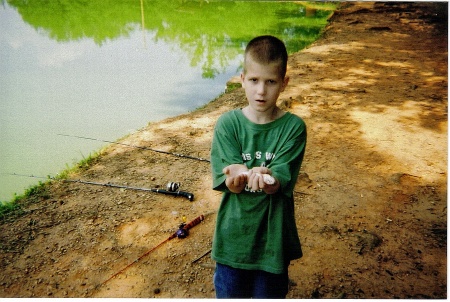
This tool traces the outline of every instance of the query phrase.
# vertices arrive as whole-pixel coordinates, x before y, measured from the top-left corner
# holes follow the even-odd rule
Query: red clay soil
[[[345,2],[331,19],[322,37],[306,49],[292,55],[289,62],[290,86],[280,97],[280,106],[302,117],[308,126],[307,151],[295,191],[295,206],[298,230],[304,249],[304,257],[291,263],[289,270],[291,282],[288,298],[447,298],[447,66],[447,3]],[[195,194],[194,201],[162,194],[56,181],[52,182],[34,196],[22,202],[22,212],[4,217],[0,225],[0,297],[106,297],[213,298],[215,294],[212,279],[214,264],[209,255],[220,193],[212,191],[209,163],[111,143],[89,166],[73,174],[69,178],[148,188],[164,187],[168,182],[181,182],[181,190]],[[241,87],[223,95],[197,111],[151,124],[119,142],[208,159],[213,127],[219,115],[228,110],[244,106],[246,101]],[[191,229],[188,238],[169,240],[137,262],[133,263],[140,256],[170,237],[183,221],[188,221],[205,214],[205,220]],[[130,267],[106,283],[102,283],[130,263]]]

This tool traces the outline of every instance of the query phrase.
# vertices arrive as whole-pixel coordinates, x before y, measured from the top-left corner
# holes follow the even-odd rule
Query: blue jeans
[[[217,263],[214,275],[214,282],[216,294],[216,298],[276,298],[280,299],[286,297],[288,290],[288,283],[289,283],[287,266],[284,274],[275,274],[259,270],[246,270],[233,268],[229,266]]]

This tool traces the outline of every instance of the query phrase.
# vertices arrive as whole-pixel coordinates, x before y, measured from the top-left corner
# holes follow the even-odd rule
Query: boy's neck
[[[274,121],[282,117],[285,113],[284,111],[280,109],[276,106],[269,110],[263,112],[259,112],[254,110],[249,106],[247,106],[242,109],[243,114],[252,122],[258,124],[266,124]]]

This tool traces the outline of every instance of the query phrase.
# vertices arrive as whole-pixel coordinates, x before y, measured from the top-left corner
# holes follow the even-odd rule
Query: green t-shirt
[[[303,120],[297,116],[288,112],[275,121],[265,124],[256,124],[248,120],[239,108],[223,114],[218,120],[215,127],[211,151],[211,162],[213,178],[213,189],[223,191],[223,197],[218,211],[216,227],[213,241],[212,258],[219,263],[242,269],[255,270],[262,270],[277,274],[283,273],[289,261],[302,257],[302,252],[295,221],[294,210],[293,191],[304,155],[306,142],[306,126]],[[274,194],[269,195],[262,192],[250,192],[246,190],[238,194],[231,193],[224,183],[226,176],[222,173],[223,168],[231,164],[244,164],[249,168],[264,166],[269,168],[280,183],[280,189]]]

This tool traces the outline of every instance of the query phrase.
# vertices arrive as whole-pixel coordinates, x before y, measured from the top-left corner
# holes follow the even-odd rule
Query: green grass
[[[0,223],[12,220],[24,214],[23,205],[37,202],[41,200],[49,199],[46,182],[41,182],[40,180],[39,184],[32,186],[26,190],[22,195],[16,195],[11,201],[7,202],[1,202],[0,207]]]
[[[25,213],[23,207],[30,204],[37,203],[50,198],[49,187],[51,181],[68,179],[70,174],[86,170],[88,168],[97,161],[101,153],[101,151],[89,155],[88,157],[83,157],[83,159],[71,167],[69,166],[54,177],[47,176],[47,181],[41,181],[36,185],[31,186],[23,192],[25,193],[19,195],[15,194],[14,198],[10,201],[0,201],[0,223],[13,220],[19,217]]]
[[[228,93],[233,91],[237,89],[242,87],[242,84],[240,83],[227,83],[227,84],[226,88],[225,93]]]
[[[86,170],[88,168],[94,163],[97,161],[102,152],[102,149],[101,151],[95,152],[86,157],[83,156],[83,159],[76,163],[71,167],[67,165],[66,169],[59,173],[57,176],[53,177],[53,179],[60,180],[62,180],[67,179],[70,174]]]
[[[16,203],[15,198],[14,200],[7,202],[2,202],[0,205],[0,220],[3,220],[5,216],[12,212],[16,211],[20,209],[20,206]]]

